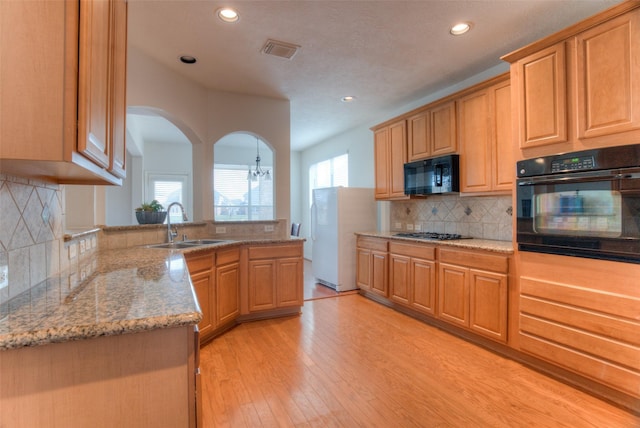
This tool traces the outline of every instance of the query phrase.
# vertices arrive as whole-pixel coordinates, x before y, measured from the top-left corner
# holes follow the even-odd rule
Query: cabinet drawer
[[[359,236],[357,239],[357,247],[383,252],[387,252],[388,246],[388,241],[382,239],[369,237],[365,237]]]
[[[397,255],[400,255],[417,258],[431,260],[435,260],[435,246],[423,245],[415,245],[396,242],[389,242],[389,253]]]
[[[217,251],[216,256],[216,266],[224,265],[230,263],[239,261],[240,257],[240,251],[238,247],[233,249],[225,250],[221,250]]]
[[[186,260],[188,269],[190,274],[193,275],[194,273],[206,270],[211,269],[214,264],[213,256],[215,252],[208,252],[204,254],[200,254],[193,256],[185,255]]]
[[[302,257],[302,245],[285,245],[277,246],[271,245],[273,246],[263,246],[249,247],[249,259],[253,260],[258,259],[271,259],[285,257]]]
[[[504,273],[508,273],[508,257],[499,255],[447,249],[440,248],[439,251],[439,261],[441,262],[461,265],[467,267]]]

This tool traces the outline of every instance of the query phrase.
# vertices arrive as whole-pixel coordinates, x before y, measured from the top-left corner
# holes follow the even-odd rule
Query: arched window
[[[274,220],[274,182],[273,153],[269,146],[260,139],[249,134],[229,134],[214,144],[213,204],[215,221],[247,221]]]

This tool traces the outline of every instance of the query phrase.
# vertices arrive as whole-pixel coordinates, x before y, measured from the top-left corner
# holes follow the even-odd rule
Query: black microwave
[[[411,162],[404,165],[404,193],[407,195],[423,195],[452,193],[459,192],[459,154],[450,155]]]

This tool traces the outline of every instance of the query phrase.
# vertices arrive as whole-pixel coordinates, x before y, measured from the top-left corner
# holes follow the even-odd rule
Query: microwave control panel
[[[551,173],[555,173],[569,171],[573,171],[588,170],[596,168],[594,156],[579,156],[577,157],[571,157],[556,159],[551,162]]]

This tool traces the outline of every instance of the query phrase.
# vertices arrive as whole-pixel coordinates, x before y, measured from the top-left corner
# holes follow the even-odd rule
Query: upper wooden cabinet
[[[460,156],[461,192],[477,192],[510,191],[515,174],[511,127],[510,81],[508,75],[504,75],[492,80],[492,84],[462,97],[458,102],[458,131]]]
[[[508,55],[502,58],[511,62],[512,91],[514,106],[514,128],[524,157],[532,157],[560,152],[616,145],[637,143],[640,133],[640,13],[638,2],[624,2],[595,16]]]
[[[633,12],[604,23],[576,36],[577,118],[578,139],[583,139],[640,129],[640,8]]]
[[[375,195],[375,199],[404,199],[409,197],[404,194],[404,163],[407,163],[406,122],[404,119],[388,125],[383,126],[374,130],[375,182],[376,180]]]
[[[425,110],[413,115],[407,119],[408,123],[408,138],[407,143],[408,161],[413,161],[443,154],[455,153],[457,148],[456,127],[456,101],[448,101],[435,105],[431,105]]]
[[[25,2],[0,2],[0,48],[3,63],[12,66],[0,68],[0,172],[66,184],[123,184],[125,151],[126,37],[127,3],[123,0],[87,1],[61,1],[36,0]]]

